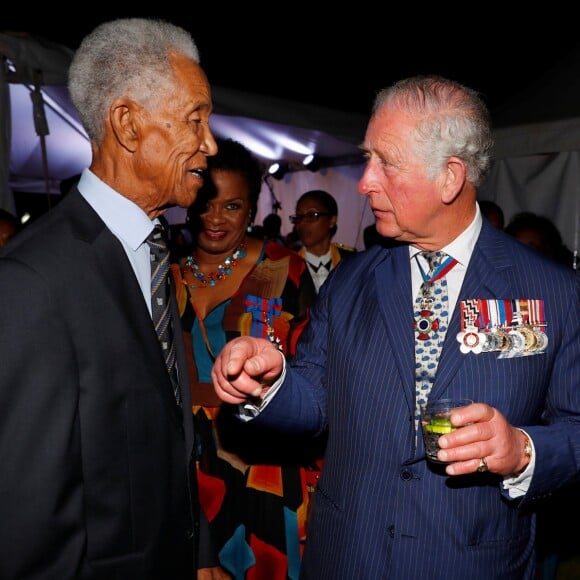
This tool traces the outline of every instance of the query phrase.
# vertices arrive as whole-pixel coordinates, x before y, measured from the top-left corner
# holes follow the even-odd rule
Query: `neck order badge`
[[[414,327],[416,336],[415,345],[416,419],[416,427],[418,427],[420,408],[426,402],[434,380],[440,354],[447,330],[448,312],[448,303],[446,275],[458,262],[443,252],[422,252],[421,254],[429,265],[429,270],[426,274],[416,256],[416,260],[423,279],[419,294],[415,302],[415,312]]]

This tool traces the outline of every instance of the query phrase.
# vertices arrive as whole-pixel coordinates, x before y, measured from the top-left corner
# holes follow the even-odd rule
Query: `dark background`
[[[493,113],[521,96],[563,57],[580,44],[575,15],[553,3],[537,11],[530,5],[517,9],[525,13],[508,16],[495,7],[493,12],[485,6],[441,3],[427,9],[411,2],[408,9],[384,4],[354,3],[342,9],[335,5],[332,10],[316,8],[312,0],[308,3],[271,3],[273,12],[246,2],[229,6],[221,2],[201,4],[181,3],[181,9],[134,10],[108,9],[95,4],[79,6],[71,12],[56,4],[34,9],[31,5],[13,6],[0,19],[0,30],[25,32],[76,48],[84,35],[91,31],[98,23],[118,17],[145,16],[168,20],[189,30],[198,44],[202,65],[212,84],[294,100],[367,115],[378,90],[396,80],[410,75],[435,73],[455,79],[479,91]]]

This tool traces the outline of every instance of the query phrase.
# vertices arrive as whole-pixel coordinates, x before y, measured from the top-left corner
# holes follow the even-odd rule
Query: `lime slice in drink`
[[[446,418],[434,417],[429,424],[425,425],[425,429],[429,432],[440,434],[450,433],[456,429],[452,426],[449,419]]]

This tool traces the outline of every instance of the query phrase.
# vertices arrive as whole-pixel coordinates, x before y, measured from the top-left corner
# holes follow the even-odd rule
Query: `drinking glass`
[[[438,400],[428,401],[425,405],[421,407],[421,421],[426,457],[431,461],[441,464],[446,464],[437,458],[437,454],[439,450],[438,440],[441,435],[454,431],[457,427],[452,426],[450,420],[450,414],[452,410],[472,404],[474,402],[469,399],[440,399]]]

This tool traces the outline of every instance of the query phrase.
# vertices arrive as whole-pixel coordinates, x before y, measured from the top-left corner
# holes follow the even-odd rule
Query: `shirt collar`
[[[120,194],[102,181],[90,169],[84,169],[77,187],[81,194],[115,235],[135,251],[146,239],[151,232],[157,220],[152,221],[142,209],[133,202]]]
[[[450,243],[440,250],[451,256],[465,268],[467,268],[469,262],[482,227],[482,216],[478,205],[476,205],[476,213],[474,218],[470,225],[456,238]],[[415,247],[409,245],[410,258],[412,259],[421,251]]]
[[[327,253],[321,256],[317,256],[305,250],[305,257],[306,261],[312,263],[310,264],[319,265],[319,263],[326,263],[331,260],[331,253],[330,248]]]

